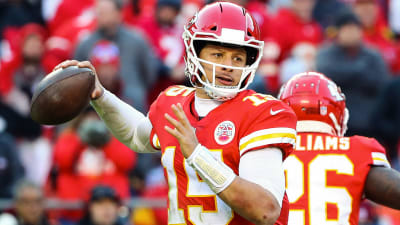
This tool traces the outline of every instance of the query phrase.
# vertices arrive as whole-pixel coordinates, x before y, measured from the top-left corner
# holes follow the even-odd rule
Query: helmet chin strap
[[[229,100],[233,98],[238,94],[236,93],[230,93],[225,95],[223,94],[217,93],[222,91],[213,90],[212,91],[210,86],[203,86],[205,87],[201,87],[205,90],[206,93],[209,97],[218,101],[225,101]]]

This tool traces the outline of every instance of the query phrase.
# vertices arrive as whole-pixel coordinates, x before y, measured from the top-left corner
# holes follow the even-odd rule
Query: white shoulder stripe
[[[265,129],[256,131],[240,139],[240,141],[239,145],[241,145],[249,141],[255,137],[267,135],[272,134],[294,134],[292,135],[296,136],[296,130],[291,128],[268,128],[270,129]]]
[[[253,142],[249,144],[242,149],[240,149],[240,156],[241,156],[246,152],[251,149],[263,146],[274,144],[283,144],[281,143],[295,145],[295,138],[286,137],[282,137],[280,138],[274,138],[266,139],[258,141]]]
[[[386,155],[380,152],[372,152],[371,154],[373,161],[373,165],[382,166],[389,168],[391,168],[389,161],[387,159]]]
[[[272,128],[256,131],[240,139],[239,150],[240,148],[240,155],[242,155],[246,152],[251,149],[260,147],[273,144],[282,144],[280,143],[295,145],[296,135],[296,130],[291,128]]]

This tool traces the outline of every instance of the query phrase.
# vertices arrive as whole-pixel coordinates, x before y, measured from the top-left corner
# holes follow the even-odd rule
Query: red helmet
[[[208,95],[213,98],[219,100],[225,100],[233,98],[239,92],[245,89],[252,81],[262,56],[263,48],[263,43],[260,39],[260,32],[257,24],[253,17],[242,6],[227,2],[217,2],[205,6],[196,14],[184,28],[183,38],[186,50],[185,58],[186,68],[185,73],[189,78],[193,86],[197,86],[199,82]],[[244,47],[247,52],[247,62],[245,67],[237,67],[221,65],[198,58],[201,48],[205,46],[205,42],[214,42],[228,46],[237,46]],[[213,80],[202,80],[200,76],[205,73],[203,68],[200,62],[212,65],[215,71],[215,66],[221,66],[228,67],[232,69],[242,70],[242,76],[239,85],[232,87],[219,86],[215,85],[215,73]]]
[[[286,103],[293,109],[297,116],[298,120],[297,128],[298,132],[306,131],[313,132],[320,132],[336,134],[342,137],[347,129],[348,114],[348,110],[346,109],[345,96],[334,82],[321,73],[313,72],[306,72],[295,75],[282,86],[279,94],[279,98]]]

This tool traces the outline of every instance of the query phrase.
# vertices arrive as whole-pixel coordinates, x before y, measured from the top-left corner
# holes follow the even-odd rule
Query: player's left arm
[[[237,176],[230,167],[212,157],[209,150],[200,144],[198,142],[193,128],[190,124],[180,104],[171,107],[178,120],[165,113],[165,118],[172,124],[174,128],[167,126],[164,128],[179,141],[182,153],[185,157],[187,161],[207,183],[214,192],[231,207],[234,211],[255,224],[274,224],[280,214],[281,206],[284,190],[284,175],[282,165],[282,152],[277,148],[262,148],[256,151],[249,152],[242,156],[239,168],[239,176]],[[256,175],[266,174],[266,180]],[[268,182],[269,177],[272,182]]]
[[[368,174],[364,188],[365,196],[369,199],[377,203],[396,209],[400,209],[400,173],[397,171],[391,168],[376,166],[372,166]]]

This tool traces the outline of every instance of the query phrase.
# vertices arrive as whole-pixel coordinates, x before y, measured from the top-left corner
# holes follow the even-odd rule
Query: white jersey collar
[[[201,98],[196,95],[195,94],[195,99],[194,101],[195,105],[195,109],[199,117],[204,117],[211,111],[223,103],[223,102],[212,99],[209,99]]]

